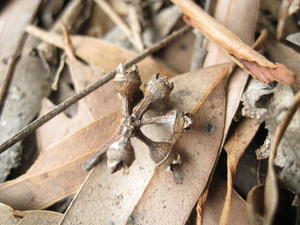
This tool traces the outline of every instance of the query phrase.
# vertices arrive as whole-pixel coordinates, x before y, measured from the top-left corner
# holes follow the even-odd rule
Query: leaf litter
[[[2,143],[25,126],[32,131],[39,127],[37,131],[0,156],[18,151],[18,155],[11,155],[17,160],[22,156],[21,166],[10,173],[11,167],[16,167],[18,162],[13,162],[1,175],[5,181],[0,184],[1,209],[5,224],[167,224],[277,224],[286,215],[285,210],[292,212],[289,221],[297,220],[296,211],[299,190],[298,145],[299,113],[295,111],[298,100],[293,101],[299,85],[297,35],[297,13],[299,1],[264,1],[259,9],[260,1],[218,1],[210,6],[209,1],[200,1],[200,5],[189,0],[164,2],[132,0],[88,1],[86,5],[80,0],[36,2],[23,22],[2,34],[2,42],[17,32],[16,41],[6,46],[13,56],[7,62],[8,69],[1,78],[2,93],[5,93],[1,111],[1,124],[9,118],[15,122],[7,124],[3,132],[9,131],[3,138]],[[156,165],[151,160],[147,146],[135,138],[131,140],[137,157],[126,173],[118,172],[111,174],[104,161],[107,148],[117,139],[116,133],[124,116],[120,116],[120,100],[111,80],[79,101],[68,103],[69,99],[75,99],[92,85],[106,78],[106,74],[112,72],[108,80],[112,78],[118,65],[139,57],[148,46],[150,51],[153,45],[185,23],[190,24],[199,31],[185,35],[144,60],[137,59],[142,85],[137,99],[142,99],[147,90],[144,86],[154,74],[160,73],[175,84],[167,104],[153,104],[141,121],[152,125],[143,126],[142,132],[153,141],[175,142],[173,150],[181,155],[181,165],[171,166],[171,171],[166,171]],[[249,165],[262,180],[247,174],[252,180],[257,179],[257,185],[249,187],[248,206],[239,195],[246,199],[245,184],[233,177],[249,152],[257,152],[257,164],[264,164],[264,159],[270,159],[266,171],[253,163]],[[192,129],[174,138],[166,128],[163,115],[172,109],[187,111],[193,115]],[[197,32],[203,33],[200,51],[208,51],[202,68],[190,71],[191,64],[194,59]],[[0,23],[13,22],[16,18],[4,16],[12,10],[19,10],[21,16],[25,9],[22,1],[18,3],[4,3],[0,13]],[[50,208],[58,211],[62,210],[54,204],[76,194],[67,211],[60,214],[47,211],[17,211]],[[82,169],[87,160],[95,154],[101,156],[99,164],[89,172]],[[65,44],[58,25],[63,21],[71,34],[69,43]],[[61,107],[65,110],[76,102],[72,109],[58,115],[46,123],[43,119]],[[266,42],[265,30],[259,38],[259,47],[256,52],[250,47],[262,28],[269,30]],[[38,113],[42,116],[42,127],[29,124]],[[16,84],[25,94],[21,100],[14,100]],[[53,79],[58,89],[50,94]],[[28,34],[25,43],[23,40],[25,29]],[[5,74],[11,74],[11,78],[5,78]],[[240,67],[235,69],[232,61]],[[287,128],[284,134],[282,124]],[[283,207],[283,199],[288,207]],[[206,4],[205,11],[200,8]],[[257,150],[252,146],[260,146]],[[20,76],[25,71],[26,76]]]

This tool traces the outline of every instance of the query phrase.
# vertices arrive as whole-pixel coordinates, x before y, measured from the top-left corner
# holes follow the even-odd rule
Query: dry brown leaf
[[[291,48],[279,42],[278,42],[270,40],[265,43],[265,47],[270,56],[271,59],[282,63],[286,65],[290,68],[296,73],[297,77],[297,81],[296,84],[298,88],[300,85],[300,67],[299,63],[300,59],[300,55],[298,52]]]
[[[234,1],[217,1],[215,9],[215,18],[225,26],[237,35],[246,43],[252,45],[254,41],[255,26],[257,22],[259,4],[259,0],[236,0]],[[226,102],[225,125],[223,136],[223,145],[232,121],[240,103],[240,99],[248,79],[248,73],[239,68],[237,68],[229,77],[227,85]],[[207,47],[208,53],[205,59],[204,66],[208,66],[224,62],[230,62],[230,58],[214,43],[210,42]],[[206,199],[204,195],[209,191],[206,190],[200,198],[197,206],[198,212],[197,224],[201,224],[201,212],[205,211],[205,208],[200,208],[206,205],[202,202]],[[256,9],[249,11],[249,8]],[[209,185],[205,188],[208,189]]]
[[[188,217],[199,195],[205,186],[217,155],[222,136],[224,120],[224,78],[228,73],[231,64],[224,64],[207,68],[174,78],[175,86],[170,98],[171,107],[181,110],[195,112],[194,125],[192,130],[184,135],[174,148],[182,154],[183,163],[173,174],[155,168],[148,155],[147,147],[133,138],[132,143],[136,151],[136,160],[130,168],[129,174],[125,175],[118,173],[111,175],[105,164],[98,165],[92,172],[68,210],[61,224],[67,224],[71,222],[75,224],[128,224],[135,223],[164,224],[168,223],[175,224],[182,224]],[[145,127],[144,132],[155,140],[169,141],[165,130],[150,126],[152,127]],[[204,102],[207,96],[213,90],[213,94]],[[163,212],[158,216],[157,211]]]
[[[227,191],[223,209],[220,220],[220,225],[227,225],[229,222],[231,206],[233,187],[233,178],[240,158],[255,135],[258,129],[260,124],[254,119],[248,118],[244,118],[235,129],[230,137],[226,143],[225,142],[224,148],[227,154]]]
[[[217,175],[213,179],[206,203],[205,209],[203,215],[203,225],[210,225],[219,224],[219,221],[222,210],[222,206],[221,202],[223,202],[225,198],[226,193],[225,188],[226,190],[226,182],[222,178]],[[229,225],[253,225],[257,223],[252,223],[248,217],[247,210],[247,203],[233,190],[232,197],[231,212],[229,218]]]
[[[176,5],[180,7],[189,18],[187,20],[190,24],[198,29],[211,41],[215,42],[220,46],[231,56],[235,63],[248,72],[255,78],[263,82],[267,82],[276,81],[286,84],[292,84],[295,79],[295,75],[292,71],[288,70],[285,66],[279,63],[273,63],[267,60],[266,58],[255,51],[249,46],[244,43],[240,38],[222,25],[210,16],[195,3],[190,0],[172,0]]]
[[[46,149],[49,145],[58,141],[69,134],[72,133],[89,124],[93,121],[88,115],[89,115],[84,106],[81,102],[79,102],[76,115],[75,115],[70,118],[63,113],[61,113],[41,127],[36,131],[37,147],[37,151],[42,151]],[[42,102],[40,113],[40,117],[45,114],[55,107],[55,106],[50,100],[45,98]]]
[[[118,64],[134,57],[138,54],[137,53],[118,47],[108,42],[99,39],[77,35],[73,35],[71,39],[74,46],[76,56],[81,58],[91,64],[97,66],[103,70],[102,72],[108,72],[114,70]],[[154,61],[151,57],[147,57],[146,59],[137,64],[139,66],[141,74],[146,74],[143,81],[147,80],[148,76],[157,73],[157,69],[165,76],[169,77],[173,75],[172,71]],[[64,48],[64,44],[62,36],[54,34],[48,32],[33,26],[29,26],[25,29],[28,33],[48,43],[56,46],[63,49]],[[157,66],[153,67],[153,62]]]
[[[43,150],[31,168],[23,175],[13,180],[0,184],[0,201],[12,206],[17,209],[38,209],[46,207],[74,193],[84,180],[87,174],[81,167],[86,160],[96,151],[101,149],[103,145],[107,142],[114,133],[119,124],[118,115],[114,113],[97,121],[92,124],[69,136]]]
[[[25,211],[21,211],[15,210],[12,208],[4,204],[0,203],[0,224],[3,225],[54,225],[58,224],[62,217],[62,214],[56,212],[43,210]]]
[[[248,208],[248,212],[250,219],[254,222],[261,223],[263,219],[262,220],[264,213],[264,191],[265,185],[260,185],[262,184],[254,186],[250,191],[249,191],[247,196]]]

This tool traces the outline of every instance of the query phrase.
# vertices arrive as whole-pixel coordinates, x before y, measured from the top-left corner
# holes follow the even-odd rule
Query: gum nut
[[[125,167],[130,167],[133,162],[135,159],[134,150],[129,139],[121,137],[118,141],[117,141],[111,144],[108,149],[107,154],[107,164],[111,171],[113,173]]]
[[[155,74],[146,84],[145,89],[145,95],[151,95],[155,98],[153,99],[163,99],[169,97],[170,93],[173,90],[174,86],[174,85],[171,81],[170,83],[166,77],[160,77],[159,74]]]

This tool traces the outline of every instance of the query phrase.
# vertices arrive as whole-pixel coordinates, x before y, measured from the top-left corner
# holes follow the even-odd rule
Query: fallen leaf
[[[114,133],[119,124],[118,115],[114,113],[95,122],[73,134],[48,147],[47,149],[42,150],[38,158],[29,170],[23,175],[13,180],[5,182],[0,184],[0,201],[12,206],[17,209],[38,209],[46,207],[70,195],[75,193],[82,183],[88,173],[82,169],[83,163],[96,151],[101,150],[102,146],[107,142]]]
[[[240,158],[255,135],[260,125],[257,120],[248,118],[244,118],[238,125],[233,132],[225,144],[224,148],[227,154],[227,191],[223,209],[220,220],[220,225],[225,225],[229,223],[230,214],[233,188],[233,178]]]
[[[237,0],[233,1],[218,1],[216,4],[214,16],[217,20],[241,38],[245,43],[253,45],[254,40],[255,26],[257,22],[259,3],[259,1],[247,0]],[[237,67],[230,75],[228,79],[226,94],[226,101],[225,126],[223,136],[222,146],[226,139],[231,123],[240,104],[240,100],[245,86],[249,77],[247,72]],[[230,62],[230,58],[225,54],[219,46],[210,41],[207,47],[208,53],[205,59],[204,66],[208,66],[224,62]],[[201,212],[205,212],[205,205],[203,201],[206,199],[205,194],[209,191],[206,189],[200,197],[197,207],[199,211],[197,218],[197,224],[201,224]],[[249,11],[249,8],[256,9]],[[209,183],[206,188],[207,189],[209,188]]]
[[[23,211],[14,210],[13,208],[2,203],[0,203],[0,224],[3,225],[54,225],[58,224],[62,217],[62,214],[56,212],[43,210]]]
[[[91,123],[93,120],[88,116],[88,112],[86,112],[86,109],[81,102],[79,102],[76,114],[70,118],[66,114],[62,113],[58,115],[53,119],[48,122],[36,130],[37,148],[38,152],[45,150],[49,145],[54,143],[60,140],[68,135],[77,131]],[[41,109],[39,114],[41,116],[47,113],[56,106],[47,98],[43,99]]]
[[[300,54],[296,51],[288,46],[276,41],[272,40],[268,40],[265,44],[266,51],[269,53],[271,59],[282,63],[286,65],[290,68],[296,73],[297,77],[297,81],[295,84],[298,88],[300,85],[300,66],[298,62],[300,61]]]
[[[183,164],[171,174],[156,168],[148,156],[148,151],[145,145],[133,138],[132,143],[136,152],[136,160],[130,168],[129,174],[116,173],[111,175],[106,165],[102,164],[95,167],[67,211],[61,224],[77,223],[92,224],[138,224],[142,223],[157,224],[182,224],[186,221],[200,194],[203,190],[215,161],[218,155],[218,151],[222,136],[224,120],[224,79],[230,68],[230,64],[223,64],[192,72],[172,79],[175,85],[170,97],[171,107],[181,110],[195,112],[193,129],[185,134],[175,146],[182,156]],[[167,139],[165,131],[156,127],[145,127],[144,132],[154,140]],[[211,91],[214,92],[204,101]],[[163,212],[157,215],[157,211]]]
[[[254,78],[259,80],[263,82],[267,82],[276,81],[286,84],[292,84],[295,79],[295,74],[291,71],[287,69],[284,65],[277,63],[273,63],[268,60],[263,56],[244,43],[239,37],[226,28],[210,16],[195,3],[190,0],[172,0],[176,5],[180,7],[189,18],[185,20],[198,29],[210,40],[218,44],[231,56],[233,61],[239,66],[243,69],[250,73]]]
[[[91,64],[97,66],[103,70],[103,72],[106,72],[114,70],[118,64],[134,57],[138,54],[123,48],[118,47],[108,42],[99,39],[77,35],[72,35],[71,40],[74,46],[76,56],[81,58]],[[27,26],[26,31],[30,34],[48,43],[56,46],[60,48],[64,49],[64,44],[62,36],[55,34],[50,33],[39,28],[32,26]],[[141,74],[145,74],[152,75],[156,73],[158,68],[162,75],[169,77],[174,73],[172,71],[154,61],[151,57],[147,57],[146,59],[137,64],[140,69]],[[155,68],[151,65],[152,63],[156,64]]]
[[[261,185],[261,184],[253,187],[249,192],[247,196],[248,208],[248,212],[249,216],[253,222],[262,223],[264,212],[264,193],[265,185]]]
[[[203,225],[219,224],[219,221],[222,210],[222,203],[225,199],[226,191],[226,183],[218,174],[213,178],[206,203],[205,209],[203,215]],[[229,217],[229,225],[252,225],[257,224],[250,221],[248,217],[248,213],[247,208],[248,204],[234,191],[232,193],[232,198],[231,211]]]

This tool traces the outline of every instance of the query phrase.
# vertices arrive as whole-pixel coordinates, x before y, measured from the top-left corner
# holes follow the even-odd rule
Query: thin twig
[[[11,58],[8,60],[7,64],[7,69],[4,75],[4,79],[0,86],[0,106],[3,103],[4,97],[8,87],[10,81],[12,77],[12,76],[16,61],[19,55],[20,49],[22,45],[18,45],[17,49]],[[23,45],[23,40],[22,43]]]
[[[27,126],[20,131],[12,137],[0,145],[0,154],[6,150],[13,145],[22,139],[27,136],[60,113],[67,109],[69,107],[101,86],[106,83],[114,77],[116,73],[116,69],[111,72],[106,74],[100,79],[96,82],[84,89],[78,93],[68,98],[46,114],[41,117],[37,119]],[[151,54],[157,51],[175,39],[191,30],[191,27],[185,25],[184,27],[174,32],[165,38],[144,51],[134,58],[128,61],[123,64],[125,69],[127,69],[135,64],[139,62]]]
[[[51,88],[53,91],[57,91],[58,87],[58,83],[60,78],[60,76],[63,70],[65,63],[65,56],[63,53],[60,58],[59,63],[57,70],[55,74],[54,80],[51,86]]]

